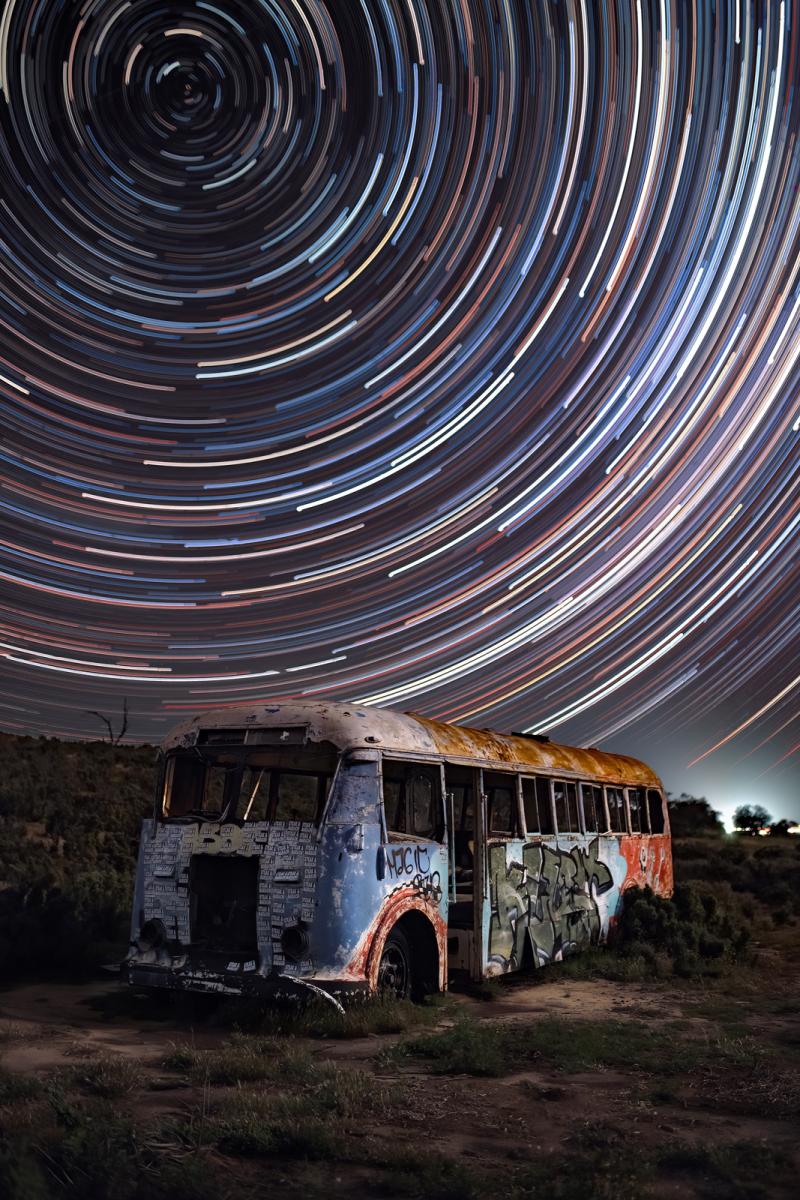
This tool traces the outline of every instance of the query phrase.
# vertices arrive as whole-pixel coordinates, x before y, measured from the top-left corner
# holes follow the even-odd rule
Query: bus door
[[[476,823],[480,815],[481,778],[479,769],[445,763],[446,808],[449,833],[448,944],[449,965],[451,969],[466,972],[476,980],[482,977],[482,953],[483,885],[485,877],[480,849],[485,840],[479,837]]]
[[[523,862],[524,843],[520,813],[520,785],[518,775],[506,772],[482,771],[482,850],[483,878],[482,882],[481,959],[483,975],[494,975],[519,969],[525,959],[529,919],[529,899],[525,883],[525,868]]]

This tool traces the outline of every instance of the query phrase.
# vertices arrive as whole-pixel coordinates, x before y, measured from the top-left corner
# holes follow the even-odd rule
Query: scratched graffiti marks
[[[438,905],[443,895],[440,872],[431,870],[430,855],[430,847],[423,845],[400,845],[386,848],[385,857],[387,877],[396,883],[398,888],[413,888],[423,899],[427,899]]]
[[[491,846],[489,854],[492,906],[489,940],[489,961],[507,971],[517,969],[522,964],[526,941],[529,936],[535,965],[540,965],[565,956],[578,948],[597,943],[601,936],[602,920],[596,897],[612,889],[614,881],[608,865],[600,860],[600,841],[595,838],[588,847],[576,846],[569,851],[540,843],[526,844],[522,850],[522,861],[507,859],[505,845]]]

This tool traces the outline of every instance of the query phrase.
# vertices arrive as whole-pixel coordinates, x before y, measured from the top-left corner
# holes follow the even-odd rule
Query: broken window
[[[627,833],[627,822],[625,812],[624,794],[621,788],[615,787],[606,787],[606,796],[609,818],[609,827],[612,833]]]
[[[657,789],[647,789],[647,805],[649,817],[650,831],[654,834],[660,834],[664,832],[665,826],[662,795]]]
[[[213,821],[225,820],[248,822],[271,820],[318,822],[331,785],[335,762],[319,754],[315,760],[328,769],[306,770],[272,765],[280,760],[277,755],[243,762],[235,756],[212,760],[201,753],[174,754],[167,760],[162,812],[165,819],[203,819]]]
[[[557,831],[561,833],[570,833],[575,834],[580,832],[577,801],[577,787],[575,783],[556,780],[553,784],[553,795],[554,799]]]
[[[199,755],[192,753],[175,755],[168,759],[165,776],[163,803],[163,816],[170,818],[195,817],[211,820],[220,818],[229,800],[229,789],[232,782],[232,768],[226,765],[209,763]]]
[[[602,788],[597,785],[589,784],[581,784],[581,790],[583,806],[584,826],[586,833],[593,833],[606,832],[606,819],[603,801]]]
[[[549,835],[554,832],[550,792],[550,781],[542,776],[534,777],[523,777],[522,782],[523,805],[524,809],[526,830],[529,835],[538,833]]]
[[[440,769],[429,764],[411,763],[385,759],[383,766],[383,790],[386,827],[390,836],[401,837],[418,837],[441,842],[443,834]]]
[[[330,778],[316,773],[285,772],[273,771],[271,775],[270,798],[271,818],[276,821],[291,821],[318,822],[330,784]]]

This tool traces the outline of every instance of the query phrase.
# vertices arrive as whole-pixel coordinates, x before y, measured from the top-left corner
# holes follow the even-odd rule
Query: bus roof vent
[[[542,743],[550,743],[550,736],[539,733],[533,733],[521,731],[513,731],[511,736],[522,737]]]
[[[198,744],[203,745],[240,743],[245,740],[246,729],[237,728],[207,728],[205,729],[200,729],[198,736]]]
[[[224,728],[200,729],[197,742],[201,745],[229,745],[304,746],[308,739],[308,726],[296,726],[250,727],[246,729],[230,727]]]

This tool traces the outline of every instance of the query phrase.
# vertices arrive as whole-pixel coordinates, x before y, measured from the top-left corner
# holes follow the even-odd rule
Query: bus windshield
[[[319,823],[336,768],[336,755],[312,751],[301,752],[260,752],[244,755],[203,753],[196,751],[174,753],[167,758],[161,808],[161,819],[168,821],[230,821],[241,823],[264,821],[295,821]]]

